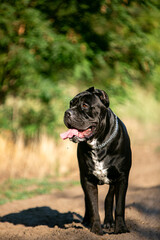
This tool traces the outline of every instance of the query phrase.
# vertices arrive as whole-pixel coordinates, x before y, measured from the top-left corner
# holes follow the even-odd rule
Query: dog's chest
[[[93,151],[92,151],[91,155],[93,163],[94,163],[94,167],[93,168],[92,173],[96,178],[97,176],[97,179],[103,183],[108,184],[110,182],[108,178],[107,177],[107,169],[104,165],[104,161],[102,160],[103,161],[99,161],[98,155],[96,151],[97,150]]]

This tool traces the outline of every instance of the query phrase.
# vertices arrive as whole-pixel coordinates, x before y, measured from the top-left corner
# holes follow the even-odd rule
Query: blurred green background
[[[15,141],[20,134],[24,136],[26,143],[32,139],[39,139],[41,134],[45,134],[53,136],[58,139],[60,130],[63,126],[63,112],[67,108],[69,100],[78,92],[88,87],[93,86],[97,88],[104,89],[113,99],[113,105],[124,104],[126,100],[135,103],[136,89],[145,89],[156,103],[160,100],[160,83],[159,79],[160,71],[160,1],[156,0],[141,1],[131,0],[97,0],[93,1],[89,0],[69,0],[65,1],[59,0],[0,0],[0,129],[11,132]],[[142,104],[150,101],[146,99],[143,99]]]
[[[112,109],[126,124],[131,138],[134,160],[143,165],[142,154],[145,159],[156,159],[158,172],[159,155],[160,149],[159,143],[160,131],[160,39],[160,0],[141,1],[135,0],[80,0],[0,0],[0,154],[0,204],[15,199],[21,199],[36,195],[50,192],[52,188],[60,189],[64,186],[79,184],[79,176],[76,158],[76,145],[67,141],[62,141],[59,136],[60,132],[65,130],[63,119],[64,111],[68,108],[69,102],[77,93],[91,86],[105,90],[109,95]],[[149,149],[149,152],[145,153],[144,149]],[[157,177],[159,173],[152,174]]]

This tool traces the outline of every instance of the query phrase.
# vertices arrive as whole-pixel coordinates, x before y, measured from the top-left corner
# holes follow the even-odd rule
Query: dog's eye
[[[85,110],[86,109],[89,107],[88,104],[84,103],[83,102],[82,106]]]

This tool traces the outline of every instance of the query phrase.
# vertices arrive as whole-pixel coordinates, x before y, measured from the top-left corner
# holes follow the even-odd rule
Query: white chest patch
[[[107,177],[107,168],[104,168],[104,163],[103,161],[99,162],[98,159],[97,153],[94,149],[94,151],[92,151],[92,159],[94,163],[94,167],[93,174],[95,176],[101,181],[106,184],[109,184],[110,180]]]

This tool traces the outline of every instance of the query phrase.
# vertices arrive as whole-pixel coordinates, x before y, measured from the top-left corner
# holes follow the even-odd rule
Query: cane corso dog
[[[78,94],[70,102],[70,108],[64,113],[64,122],[69,130],[61,135],[62,139],[68,138],[78,144],[78,158],[80,173],[80,178],[85,197],[85,213],[83,221],[83,224],[89,226],[92,232],[96,234],[102,235],[103,233],[98,210],[98,192],[97,185],[109,184],[109,190],[105,200],[105,218],[103,227],[109,230],[114,229],[114,233],[125,233],[129,231],[125,223],[125,200],[128,183],[128,178],[131,165],[131,155],[130,140],[125,125],[113,112],[109,107],[109,98],[105,91],[99,90],[92,87]],[[115,195],[115,218],[113,218],[113,213],[114,197]]]

